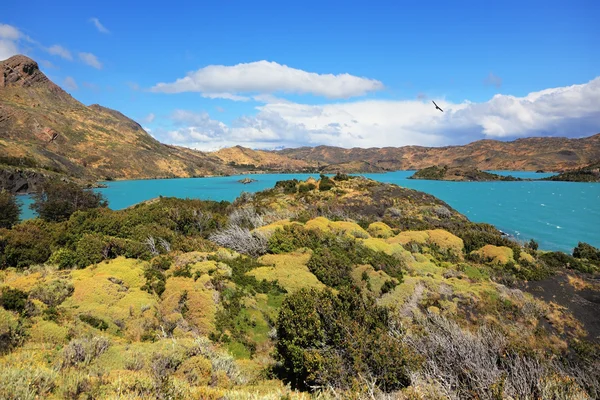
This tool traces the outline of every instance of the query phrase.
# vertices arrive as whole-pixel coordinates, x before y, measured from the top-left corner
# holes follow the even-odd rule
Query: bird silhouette
[[[57,138],[58,137],[58,133],[55,132],[55,134],[54,132],[49,142],[50,143],[54,142]]]
[[[435,103],[432,99],[432,103],[435,105],[436,109],[442,111],[440,112],[445,112]]]

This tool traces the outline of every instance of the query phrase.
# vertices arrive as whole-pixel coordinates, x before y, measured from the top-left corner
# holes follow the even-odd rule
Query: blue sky
[[[506,140],[533,135],[587,136],[600,131],[600,112],[589,105],[600,98],[600,50],[600,4],[596,1],[504,1],[500,2],[462,1],[390,2],[328,1],[223,1],[189,3],[192,4],[112,2],[28,2],[26,9],[16,1],[3,6],[0,25],[0,59],[19,51],[37,60],[45,74],[85,104],[98,103],[120,111],[141,123],[160,141],[207,149],[239,144],[257,148],[327,144],[362,147],[411,144],[440,145],[461,143],[483,138]],[[173,83],[196,70],[198,75],[174,88]],[[529,94],[553,88],[565,88],[541,96]],[[431,98],[443,107],[443,114],[432,108]],[[160,82],[168,89],[155,89]]]

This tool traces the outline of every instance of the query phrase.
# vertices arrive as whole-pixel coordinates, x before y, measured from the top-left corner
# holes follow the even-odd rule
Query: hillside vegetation
[[[332,178],[279,181],[274,189],[239,197],[234,203],[162,198],[117,212],[104,207],[73,212],[68,220],[53,223],[54,217],[26,221],[0,232],[0,398],[17,399],[49,398],[270,399],[348,398],[451,399],[545,398],[591,399],[600,396],[598,306],[572,302],[573,298],[545,300],[536,292],[526,292],[524,284],[566,278],[573,297],[599,293],[593,277],[600,269],[600,250],[581,243],[572,255],[538,250],[535,241],[523,245],[510,240],[490,225],[473,223],[439,199],[422,192],[341,174]]]
[[[522,179],[509,176],[503,176],[487,172],[472,168],[441,166],[432,166],[416,171],[409,179],[439,180],[452,181],[513,181],[522,180]]]
[[[544,180],[560,181],[581,182],[600,182],[600,161],[588,165],[581,168],[579,168],[563,172],[557,175],[546,178]]]

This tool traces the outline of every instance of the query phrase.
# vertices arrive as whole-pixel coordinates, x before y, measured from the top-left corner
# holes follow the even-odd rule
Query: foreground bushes
[[[352,238],[318,230],[310,230],[298,225],[289,225],[275,231],[268,240],[268,251],[275,254],[288,253],[300,248],[308,248],[313,250],[313,254],[307,265],[311,272],[322,282],[329,286],[337,288],[351,284],[350,272],[357,265],[366,264],[370,265],[377,271],[381,270],[401,282],[403,278],[403,269],[404,265],[402,261],[392,256],[382,252],[378,252],[368,248]]]
[[[597,398],[600,388],[600,365],[597,360],[586,362],[571,363],[554,359],[545,359],[540,355],[519,351],[513,347],[507,337],[499,331],[482,325],[475,333],[464,330],[455,323],[435,314],[430,313],[416,320],[419,329],[404,337],[404,342],[408,345],[425,360],[420,370],[415,372],[416,384],[434,385],[434,389],[440,397],[452,399],[493,399],[508,398],[531,399],[583,399],[588,398],[584,390],[593,398]]]
[[[595,264],[596,266],[600,267],[600,250],[586,243],[579,242],[577,246],[573,251],[573,257],[580,259],[584,259],[590,262]]]
[[[67,220],[73,213],[79,210],[86,210],[101,207],[107,207],[108,203],[100,193],[96,193],[91,190],[87,190],[72,182],[63,182],[59,180],[50,180],[45,182],[41,185],[40,190],[33,195],[34,202],[30,207],[36,211],[41,218],[47,221],[54,221],[58,222]]]
[[[5,190],[0,190],[0,228],[10,228],[14,225],[19,221],[20,211],[20,205],[17,200],[15,195]]]
[[[290,382],[295,388],[310,389],[331,387],[343,390],[349,389],[360,382],[361,377],[373,379],[379,388],[390,392],[410,385],[409,370],[415,366],[415,361],[405,346],[389,333],[390,317],[386,308],[377,306],[372,298],[363,296],[357,287],[343,288],[337,296],[330,291],[308,290],[304,289],[287,297],[281,308],[277,325],[277,334],[276,357],[280,361],[282,377]]]

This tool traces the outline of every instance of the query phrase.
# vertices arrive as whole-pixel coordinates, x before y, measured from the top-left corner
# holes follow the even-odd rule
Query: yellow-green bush
[[[514,260],[513,255],[513,251],[511,248],[503,246],[485,245],[480,249],[471,253],[480,257],[485,261],[500,265],[504,265]]]
[[[394,235],[392,229],[386,224],[382,222],[375,222],[370,224],[367,230],[369,234],[373,237],[387,239]]]

